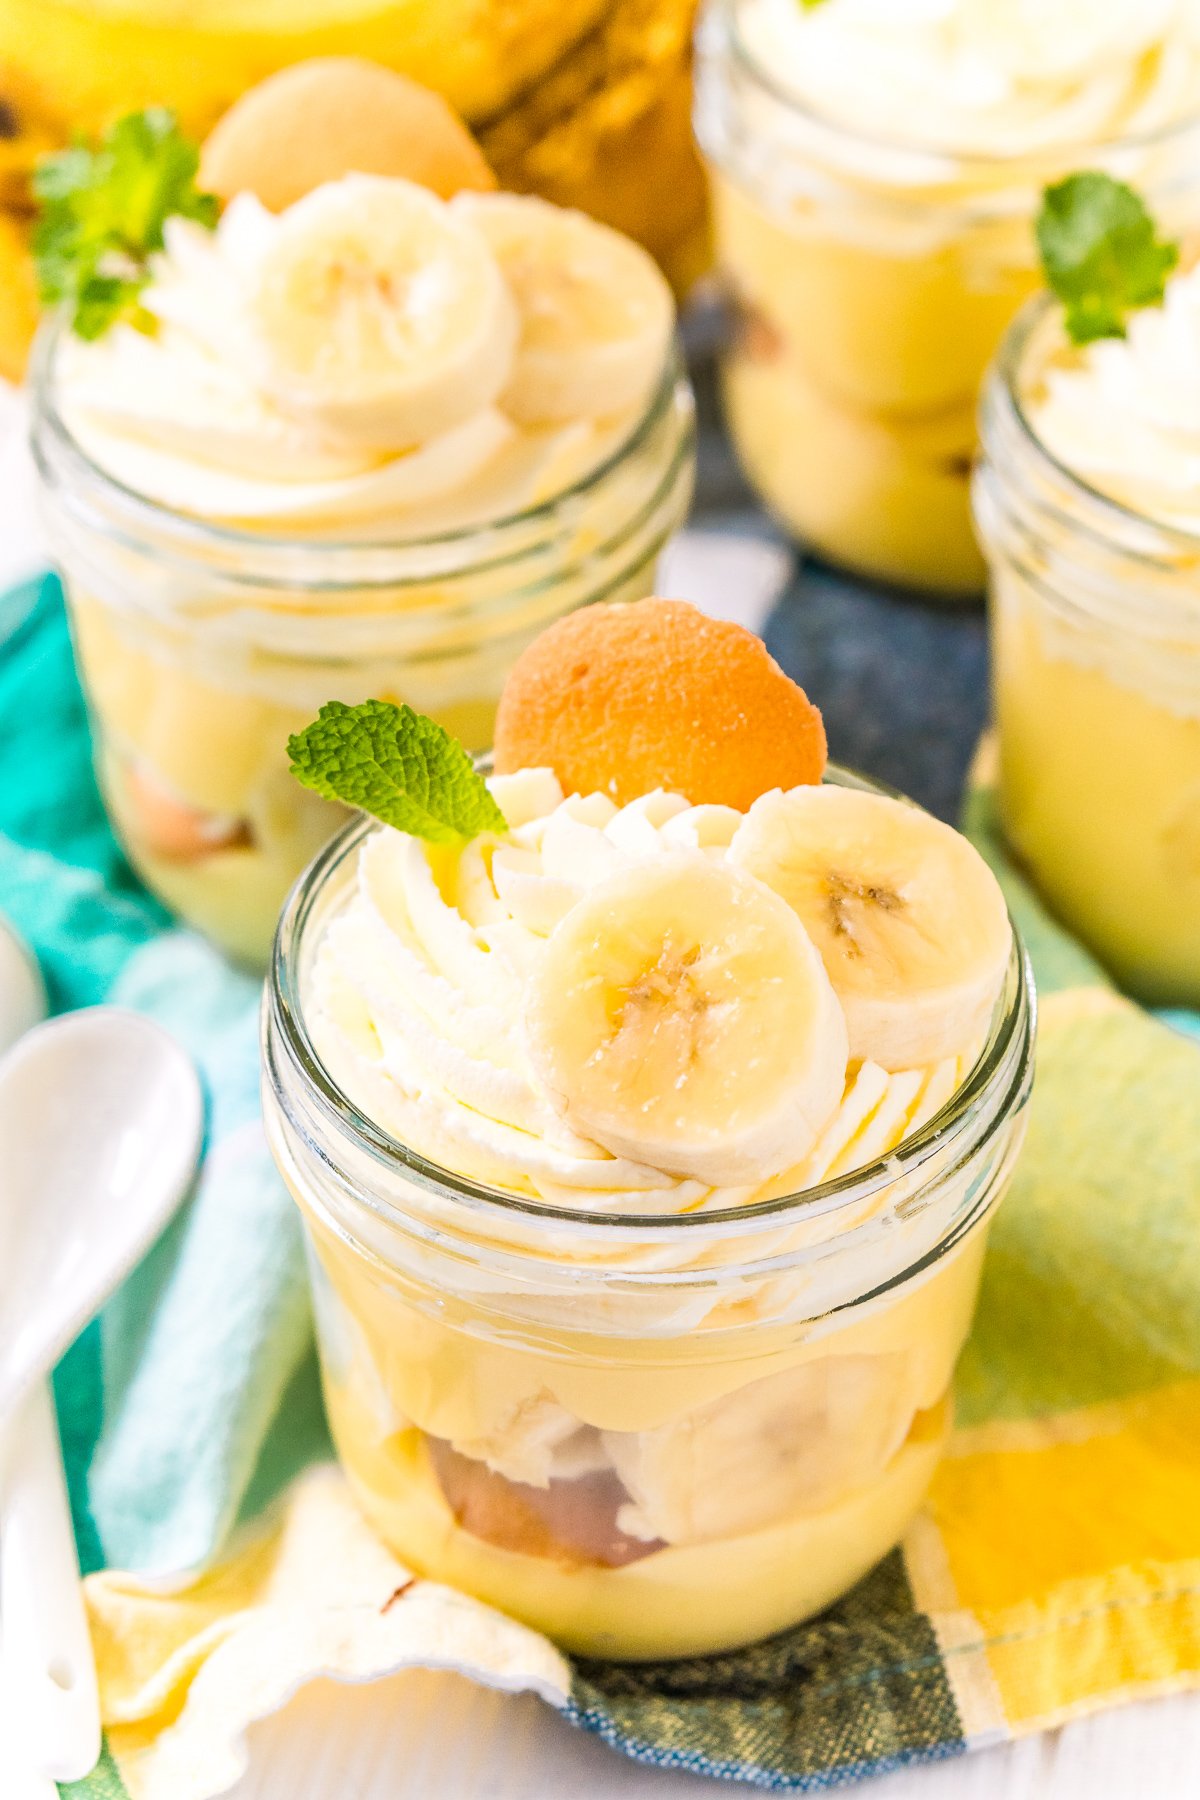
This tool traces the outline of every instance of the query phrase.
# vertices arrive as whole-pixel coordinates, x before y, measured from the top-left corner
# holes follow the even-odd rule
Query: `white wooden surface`
[[[716,1795],[754,1792],[696,1776],[641,1767],[566,1723],[538,1698],[486,1692],[459,1676],[414,1671],[359,1690],[318,1682],[250,1734],[250,1767],[228,1800],[455,1800],[715,1800]],[[861,1785],[862,1800],[1195,1800],[1200,1793],[1200,1702],[1193,1695],[1127,1706],[1009,1746],[897,1772]]]
[[[484,1690],[460,1676],[422,1671],[402,1674],[368,1688],[344,1688],[323,1680],[300,1692],[285,1710],[255,1727],[249,1741],[249,1766],[229,1800],[711,1800],[722,1788],[705,1778],[642,1767],[571,1727],[534,1695],[504,1695]],[[1193,1694],[1118,1708],[1020,1743],[890,1774],[862,1788],[871,1800],[1200,1800],[1200,1695]],[[663,590],[758,626],[785,572],[777,551],[762,543],[736,544],[704,535],[702,542],[683,540],[664,570]],[[20,408],[0,383],[0,588],[37,570],[43,559],[34,516],[32,476],[19,437]]]

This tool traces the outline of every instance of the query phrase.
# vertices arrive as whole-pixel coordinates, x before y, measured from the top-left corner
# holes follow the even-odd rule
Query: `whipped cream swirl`
[[[1033,430],[1059,462],[1089,485],[1160,524],[1200,533],[1200,269],[1175,276],[1168,284],[1163,306],[1142,308],[1130,317],[1126,338],[1100,340],[1080,350],[1067,351],[1045,371],[1026,403]]]
[[[520,425],[496,404],[487,404],[452,427],[391,451],[339,438],[276,404],[266,388],[246,316],[248,295],[282,222],[248,193],[233,199],[213,233],[179,217],[170,217],[142,304],[158,323],[153,334],[119,324],[94,343],[64,337],[56,367],[57,402],[71,433],[94,462],[124,486],[175,511],[262,531],[345,540],[376,535],[382,525],[390,538],[426,537],[509,517],[564,491],[612,454],[636,423],[637,410],[540,426]]]
[[[945,1104],[966,1072],[962,1058],[932,1068],[889,1074],[871,1062],[852,1066],[842,1102],[803,1165],[758,1188],[714,1187],[617,1156],[566,1126],[534,1070],[523,1044],[522,1019],[526,979],[546,937],[585,890],[630,862],[692,848],[721,861],[744,815],[726,806],[698,805],[659,790],[618,809],[604,794],[565,797],[550,770],[528,770],[490,782],[511,828],[506,838],[477,837],[457,852],[436,848],[386,827],[372,832],[361,847],[353,895],[326,923],[313,962],[306,1008],[315,1048],[338,1085],[364,1112],[400,1141],[444,1168],[502,1189],[575,1209],[614,1213],[690,1212],[795,1192],[869,1163],[899,1144]]]
[[[962,156],[1033,156],[1150,132],[1196,114],[1200,84],[1200,5],[1190,0],[844,0],[803,7],[799,0],[733,0],[739,37],[771,81],[820,117],[872,138]]]

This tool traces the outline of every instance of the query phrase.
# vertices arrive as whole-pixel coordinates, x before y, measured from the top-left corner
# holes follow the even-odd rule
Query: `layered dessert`
[[[1200,1004],[1200,449],[1200,271],[1176,271],[1158,291],[1161,300],[1112,319],[1113,334],[1078,343],[1075,321],[1047,298],[1014,331],[992,381],[985,411],[985,462],[976,491],[980,528],[991,560],[995,698],[1000,737],[1002,801],[1006,831],[1050,903],[1130,990],[1151,1001]],[[1133,240],[1138,266],[1145,260],[1144,241]]]
[[[1042,185],[1080,165],[1110,169],[1155,193],[1177,227],[1195,230],[1200,19],[1194,0],[1120,1],[1091,8],[994,4],[985,0],[712,0],[702,35],[696,123],[714,177],[718,252],[736,310],[735,336],[723,372],[730,425],[748,473],[781,520],[823,554],[869,576],[953,594],[983,587],[983,567],[970,526],[968,491],[979,383],[1005,327],[1039,283],[1031,227]]]
[[[286,888],[329,831],[332,818],[289,780],[282,745],[325,697],[410,700],[475,749],[487,747],[502,679],[518,652],[547,621],[590,598],[648,591],[658,551],[687,506],[692,459],[690,398],[673,362],[674,304],[663,276],[638,245],[576,212],[498,190],[478,148],[440,100],[416,90],[407,134],[390,113],[386,148],[393,165],[407,142],[416,176],[349,173],[295,196],[305,165],[268,156],[251,134],[221,141],[211,159],[231,197],[223,207],[173,176],[188,148],[156,115],[122,123],[94,159],[93,186],[122,194],[137,178],[165,199],[143,263],[129,277],[127,247],[61,285],[75,317],[45,344],[35,435],[54,540],[67,585],[79,661],[94,715],[101,782],[118,830],[138,870],[169,905],[247,961],[263,961]],[[83,257],[70,214],[61,222],[67,252]]]
[[[381,708],[329,708],[291,747],[302,780],[376,813],[328,851],[291,901],[278,948],[266,1033],[268,1135],[307,1226],[328,1407],[340,1458],[366,1512],[411,1568],[481,1596],[584,1653],[647,1658],[720,1650],[794,1623],[841,1594],[897,1541],[922,1498],[949,1426],[952,1371],[971,1318],[986,1230],[1020,1139],[1029,1060],[1029,1005],[997,883],[968,841],[908,803],[827,769],[821,716],[750,635],[669,601],[592,607],[550,629],[515,665],[497,717],[496,771],[485,784],[425,722]]]

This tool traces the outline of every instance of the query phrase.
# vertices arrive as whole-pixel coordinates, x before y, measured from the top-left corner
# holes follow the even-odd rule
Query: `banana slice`
[[[978,1047],[1001,989],[1011,949],[1011,928],[999,885],[981,857],[961,834],[912,805],[886,797],[830,785],[768,793],[755,802],[731,843],[729,860],[777,891],[797,913],[818,949],[847,1018],[851,1059],[871,1059],[890,1071],[918,1069]]]
[[[315,190],[285,212],[250,281],[247,308],[256,351],[258,381],[279,406],[356,445],[393,450],[405,449],[450,429],[491,404],[509,379],[517,338],[517,313],[507,286],[483,236],[428,191],[400,179],[350,176]]]
[[[530,984],[525,1017],[528,1052],[555,1105],[572,1126],[609,1150],[665,1172],[721,1185],[764,1180],[806,1155],[842,1097],[847,1058],[846,1025],[816,950],[792,912],[762,884],[695,851],[684,850],[620,870],[602,881],[570,910],[550,936]]]
[[[755,1381],[655,1429],[638,1433],[605,1431],[601,1440],[634,1504],[617,1515],[623,1528],[673,1543],[705,1542],[758,1530],[781,1518],[820,1511],[876,1478],[902,1445],[912,1420],[911,1382],[903,1356],[842,1354],[819,1358]]]
[[[675,322],[671,291],[653,259],[633,241],[582,214],[530,196],[462,193],[452,203],[452,210],[474,223],[487,239],[516,297],[521,321],[520,340],[511,377],[500,402],[520,423],[545,423],[611,415],[645,404],[662,372]]]

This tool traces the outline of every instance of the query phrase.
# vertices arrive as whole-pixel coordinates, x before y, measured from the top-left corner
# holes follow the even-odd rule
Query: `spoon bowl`
[[[92,1008],[35,1027],[0,1062],[0,1388],[0,1610],[3,1627],[0,1679],[7,1707],[2,1750],[16,1765],[3,1779],[31,1796],[54,1794],[53,1781],[77,1781],[93,1768],[101,1748],[100,1705],[48,1375],[65,1350],[161,1233],[193,1179],[201,1145],[204,1107],[196,1075],[186,1055],[162,1029],[133,1012]]]
[[[92,1008],[37,1025],[0,1062],[0,1335],[0,1422],[11,1416],[163,1230],[193,1178],[204,1125],[200,1086],[188,1057],[165,1031],[142,1016],[114,1008]]]

